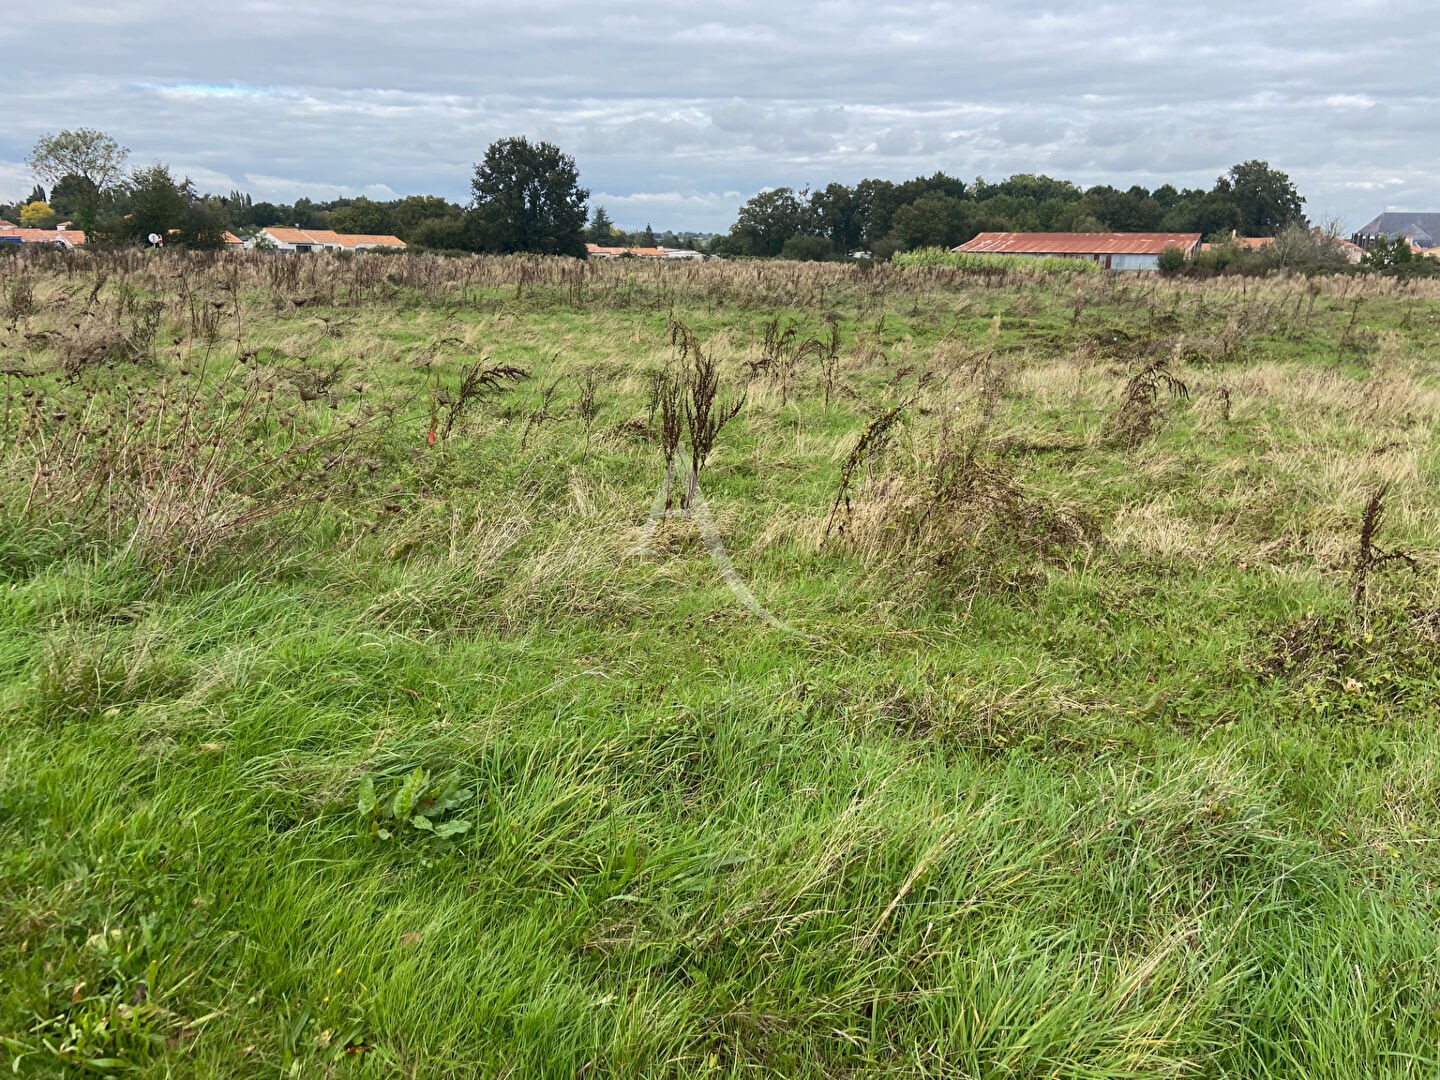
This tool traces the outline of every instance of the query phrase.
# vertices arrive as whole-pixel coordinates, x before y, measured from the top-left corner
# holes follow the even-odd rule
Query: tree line
[[[835,182],[816,190],[781,187],[760,193],[745,203],[729,232],[712,246],[716,254],[822,260],[863,250],[882,260],[899,251],[933,247],[953,247],[987,231],[1042,232],[1158,232],[1199,233],[1207,237],[1276,235],[1287,225],[1305,223],[1302,198],[1288,176],[1258,159],[1235,165],[1208,190],[1164,185],[1153,190],[1137,185],[1124,190],[1105,184],[1083,189],[1071,182],[1042,175],[1018,174],[994,183],[978,178],[970,183],[941,172],[899,183],[869,178],[851,186]]]
[[[1018,174],[999,182],[965,181],[942,172],[902,182],[868,178],[853,185],[831,183],[820,189],[781,187],[761,192],[745,203],[727,234],[625,232],[617,228],[603,205],[590,209],[574,160],[552,144],[515,137],[494,141],[474,168],[468,205],[424,193],[388,201],[357,197],[322,202],[301,198],[287,204],[253,200],[247,193],[203,194],[163,163],[127,169],[128,151],[111,137],[91,128],[48,135],[36,143],[28,162],[41,182],[22,203],[0,207],[0,215],[42,229],[67,219],[100,244],[142,243],[155,234],[176,245],[204,249],[224,246],[226,230],[245,235],[273,225],[394,236],[420,248],[475,252],[528,252],[585,257],[587,242],[608,246],[691,247],[718,255],[807,259],[840,258],[861,251],[883,260],[898,251],[955,246],[983,231],[1150,231],[1200,233],[1207,237],[1274,236],[1288,225],[1304,224],[1303,200],[1288,176],[1259,159],[1236,164],[1209,188],[1080,186],[1044,175]]]
[[[165,163],[127,169],[129,151],[109,136],[92,128],[47,135],[37,142],[27,162],[40,181],[22,202],[0,206],[0,215],[25,227],[52,228],[64,221],[85,232],[92,243],[118,245],[147,242],[151,235],[163,236],[168,244],[199,249],[223,248],[226,230],[244,235],[276,225],[344,232],[395,235],[424,245],[428,238],[438,246],[450,246],[450,233],[466,209],[436,195],[415,195],[391,201],[342,198],[327,202],[301,198],[290,204],[254,200],[249,194],[234,190],[226,194],[201,194],[189,178],[175,176]]]
[[[27,162],[40,182],[22,202],[0,206],[0,215],[25,227],[52,228],[66,220],[94,243],[119,245],[148,242],[153,234],[171,245],[199,249],[223,248],[227,230],[244,236],[271,225],[395,236],[418,247],[496,253],[527,251],[584,257],[588,192],[579,187],[575,161],[550,144],[515,137],[491,144],[471,179],[473,201],[465,207],[436,195],[413,195],[389,201],[347,197],[325,202],[302,198],[288,204],[254,200],[248,193],[202,194],[188,177],[178,177],[163,163],[128,169],[129,151],[108,135],[94,129],[64,130],[38,140]]]

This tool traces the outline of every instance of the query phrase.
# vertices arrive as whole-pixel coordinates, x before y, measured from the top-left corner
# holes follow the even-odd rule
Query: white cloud
[[[0,201],[13,202],[28,195],[35,182],[28,166],[18,161],[0,161],[0,193],[9,192],[9,196]]]
[[[375,183],[358,186],[316,183],[285,177],[254,173],[247,173],[241,186],[258,201],[292,202],[303,197],[318,201],[326,201],[338,198],[353,198],[362,196],[377,200],[390,200],[399,197],[400,193],[388,185]]]
[[[1337,108],[1370,108],[1377,104],[1375,99],[1365,94],[1334,94],[1324,98],[1324,104]]]

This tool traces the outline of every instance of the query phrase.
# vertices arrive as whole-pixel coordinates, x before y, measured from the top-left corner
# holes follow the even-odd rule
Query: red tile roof
[[[1122,254],[1158,254],[1168,247],[1177,246],[1189,252],[1198,246],[1202,238],[1201,234],[1157,233],[1035,233],[987,232],[952,250],[975,253],[1085,255]]]
[[[347,248],[351,248],[362,245],[398,247],[402,248],[406,246],[405,242],[396,236],[387,234],[352,234],[328,233],[335,241]]]
[[[73,229],[59,230],[7,227],[0,226],[0,239],[19,236],[20,243],[25,244],[63,243],[72,246],[78,246],[86,244],[86,236],[83,231]]]
[[[349,250],[362,245],[376,246],[405,247],[405,242],[392,235],[368,234],[342,234],[330,230],[289,228],[272,226],[262,230],[278,243],[338,246]]]
[[[645,257],[663,257],[667,256],[667,250],[659,247],[619,247],[603,246],[586,243],[587,252],[591,255],[615,257],[626,255]]]

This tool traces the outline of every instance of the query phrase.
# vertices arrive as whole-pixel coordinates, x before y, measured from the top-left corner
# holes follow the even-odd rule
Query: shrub
[[[1176,274],[1185,268],[1186,260],[1186,255],[1183,249],[1176,245],[1169,245],[1159,255],[1157,265],[1160,272],[1168,276]]]
[[[827,543],[832,537],[860,555],[907,554],[918,559],[931,577],[976,586],[1034,581],[1034,564],[1097,541],[1099,528],[1091,513],[1028,490],[1013,466],[980,426],[961,431],[943,425],[933,438],[918,442],[910,454],[889,454],[904,406],[883,413],[868,427],[851,455],[825,531]],[[850,489],[861,464],[873,477],[856,491]]]
[[[798,261],[823,261],[833,257],[834,251],[831,242],[824,237],[799,235],[792,237],[785,242],[780,253],[780,258]]]

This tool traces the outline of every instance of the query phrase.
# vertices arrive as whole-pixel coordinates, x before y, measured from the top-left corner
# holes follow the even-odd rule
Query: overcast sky
[[[576,158],[583,183],[622,226],[724,230],[744,200],[763,188],[946,172],[966,179],[1038,171],[1081,183],[1209,185],[1233,163],[1260,156],[1292,176],[1314,220],[1339,218],[1349,231],[1385,208],[1439,211],[1440,14],[1436,0],[1246,0],[915,3],[717,0],[701,5],[613,0],[536,0],[516,5],[463,0],[104,0],[49,0],[0,23],[0,199],[19,199],[33,182],[23,162],[37,136],[64,128],[99,127],[131,149],[133,165],[163,160],[208,191],[249,190],[259,201],[433,193],[464,201],[474,164],[493,139],[519,134],[551,141]]]

